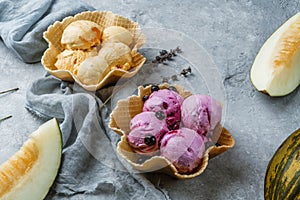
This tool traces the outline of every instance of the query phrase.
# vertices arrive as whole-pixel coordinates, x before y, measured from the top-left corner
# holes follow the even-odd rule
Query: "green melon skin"
[[[283,142],[274,155],[270,161],[267,170],[265,178],[264,192],[265,200],[300,200],[300,129],[299,129],[293,133]]]

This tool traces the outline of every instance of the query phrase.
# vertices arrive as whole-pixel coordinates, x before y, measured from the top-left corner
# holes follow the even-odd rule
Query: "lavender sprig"
[[[169,53],[167,50],[163,50],[158,53],[161,55],[156,56],[155,60],[152,62],[158,63],[162,63],[168,60],[172,60],[173,57],[178,55],[176,54],[178,53],[182,53],[182,51],[179,46],[174,49],[170,49]]]
[[[180,74],[181,75],[185,77],[189,74],[191,73],[191,68],[189,65],[189,67],[182,70]]]
[[[178,81],[178,75],[183,76],[181,77],[186,77],[193,72],[192,71],[192,70],[190,66],[189,67],[182,69],[180,73],[179,74],[175,74],[170,77],[163,77],[163,78],[162,82],[167,83],[171,80],[174,81]]]

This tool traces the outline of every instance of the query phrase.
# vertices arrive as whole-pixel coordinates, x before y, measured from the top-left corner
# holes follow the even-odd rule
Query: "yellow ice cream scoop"
[[[62,46],[66,49],[78,50],[84,50],[89,49],[96,46],[100,44],[101,40],[101,30],[100,26],[96,23],[88,20],[78,20],[71,23],[67,26],[63,32],[62,36],[61,41]]]
[[[67,70],[76,74],[77,68],[85,59],[89,57],[96,56],[97,54],[98,53],[96,48],[94,48],[90,51],[74,50],[65,50],[62,52],[57,56],[57,60],[55,64],[56,69]]]
[[[115,43],[105,43],[100,50],[98,54],[98,56],[103,57],[109,65],[110,69],[114,69],[118,68],[119,69],[128,70],[131,68],[132,64],[132,59],[131,50],[128,46],[123,43],[119,42]]]
[[[89,85],[95,85],[99,83],[102,79],[109,71],[108,64],[104,58],[99,56],[96,56],[88,58],[83,62],[82,62],[78,68],[77,74],[77,78],[84,84]]]
[[[131,33],[126,28],[119,26],[112,26],[105,28],[102,35],[102,41],[105,42],[120,42],[125,44],[129,46],[132,42],[133,41],[133,37]]]

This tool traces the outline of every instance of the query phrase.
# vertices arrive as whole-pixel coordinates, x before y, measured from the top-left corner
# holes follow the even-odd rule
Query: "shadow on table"
[[[164,174],[151,173],[144,175],[157,187],[166,189],[169,193],[171,199],[203,199],[207,200],[230,199],[261,199],[258,197],[263,195],[263,187],[262,185],[264,177],[260,177],[255,163],[251,163],[245,154],[241,155],[240,146],[236,145],[233,149],[217,157],[210,160],[208,166],[204,172],[204,173],[199,176],[192,179],[180,180]]]

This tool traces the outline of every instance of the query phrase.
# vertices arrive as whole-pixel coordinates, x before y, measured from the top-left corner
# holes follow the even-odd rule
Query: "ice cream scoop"
[[[129,46],[132,43],[133,39],[132,35],[126,28],[119,26],[112,26],[105,28],[102,35],[102,39],[103,43],[110,42],[120,42],[125,44]]]
[[[179,173],[183,174],[187,174],[192,173],[195,168],[201,163],[205,150],[205,146],[203,137],[199,135],[196,131],[184,127],[179,129],[171,131],[165,134],[161,141],[161,145],[160,149],[161,155],[168,159],[171,163],[175,166]]]
[[[98,54],[98,55],[102,57],[106,60],[109,65],[111,69],[117,68],[127,70],[129,70],[132,64],[132,62],[131,49],[126,45],[120,42],[116,43],[105,43],[101,48]]]
[[[102,35],[100,26],[96,23],[92,21],[86,20],[78,20],[69,24],[64,30],[62,35],[61,42],[62,46],[67,49],[78,50],[78,49],[82,50],[86,50],[96,46],[100,44],[101,40],[101,35]]]
[[[87,58],[92,57],[97,55],[98,53],[96,48],[92,48],[91,51],[73,50],[65,50],[59,54],[58,54],[56,63],[55,64],[56,68],[59,69],[64,70],[68,70],[72,72],[74,72],[73,70],[78,66]]]
[[[209,96],[205,95],[196,94],[190,96],[183,101],[181,108],[181,118],[183,123],[185,127],[192,129],[196,131],[201,135],[207,136],[208,134],[214,130],[217,125],[221,122],[222,112],[222,106],[216,100]]]
[[[166,118],[166,122],[168,125],[169,129],[175,129],[179,127],[181,118],[181,105],[184,99],[176,92],[168,89],[161,89],[163,90],[154,91],[145,102],[143,107],[143,111],[152,111],[157,113],[160,114],[162,118],[164,117]]]
[[[154,112],[141,112],[133,118],[131,119],[130,126],[130,132],[127,136],[128,142],[134,151],[134,152],[145,155],[153,155],[158,152],[161,138],[165,133],[169,131],[167,127],[166,123],[164,119],[158,119]]]
[[[94,85],[98,84],[101,80],[109,71],[108,67],[108,63],[101,57],[97,56],[92,57],[88,58],[79,65],[77,69],[77,78],[83,83],[87,85]]]

